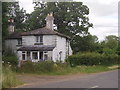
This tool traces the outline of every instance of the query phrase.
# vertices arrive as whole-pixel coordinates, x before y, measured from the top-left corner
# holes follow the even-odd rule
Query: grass
[[[73,67],[67,66],[68,67],[63,67],[59,66],[54,68],[58,68],[49,72],[44,72],[40,71],[40,73],[37,69],[36,72],[31,72],[33,71],[29,72],[30,73],[23,71],[25,72],[20,72],[19,75],[20,73],[27,74],[31,74],[46,75],[66,75],[71,74],[84,73],[84,74],[95,73],[107,71],[111,70],[118,69],[118,67],[114,68],[108,68],[110,67],[114,67],[117,65],[105,66],[99,66],[101,65],[97,66],[99,65],[93,66],[86,66],[84,65],[80,66]]]
[[[2,88],[8,88],[15,87],[15,86],[23,84],[23,83],[16,78],[16,73],[12,71],[9,67],[3,67],[2,78]]]
[[[49,75],[64,75],[71,74],[82,73],[87,74],[91,73],[95,73],[107,71],[113,70],[118,68],[108,68],[108,66],[78,66],[76,67],[71,67],[67,68],[60,72],[61,71],[50,72],[52,73],[46,73]]]

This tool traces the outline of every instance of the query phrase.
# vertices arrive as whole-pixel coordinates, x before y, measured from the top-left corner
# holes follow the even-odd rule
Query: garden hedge
[[[79,53],[75,55],[69,56],[67,60],[70,64],[71,66],[82,65],[109,65],[118,64],[118,60],[120,59],[118,59],[120,56],[113,54],[108,54],[110,55],[96,53],[92,52],[93,53],[89,52],[87,53]]]

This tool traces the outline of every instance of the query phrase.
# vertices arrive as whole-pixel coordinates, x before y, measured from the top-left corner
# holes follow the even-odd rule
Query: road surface
[[[32,84],[20,86],[19,88],[118,88],[118,70],[112,70],[114,71],[110,71],[99,73],[87,75],[78,76],[75,78],[69,77],[69,79],[63,80],[62,79],[58,81],[59,80],[57,80],[53,82],[45,83],[40,80],[41,81]]]

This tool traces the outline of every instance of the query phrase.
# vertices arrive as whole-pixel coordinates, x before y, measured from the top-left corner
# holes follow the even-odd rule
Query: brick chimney
[[[54,13],[49,13],[51,14],[48,14],[45,20],[46,20],[46,28],[53,30],[54,19],[53,14]]]
[[[14,32],[14,19],[11,18],[8,20],[9,24],[8,28],[9,34],[10,34]]]

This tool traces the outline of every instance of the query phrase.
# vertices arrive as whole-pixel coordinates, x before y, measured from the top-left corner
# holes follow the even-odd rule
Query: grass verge
[[[111,70],[118,69],[118,65],[113,65],[105,66],[101,65],[87,66],[83,65],[74,67],[70,67],[69,65],[61,65],[63,64],[59,65],[60,64],[56,65],[48,66],[44,65],[46,67],[43,68],[43,64],[41,68],[41,65],[37,65],[39,66],[35,65],[31,68],[33,69],[25,67],[27,66],[26,64],[26,66],[21,68],[20,72],[17,73],[22,74],[20,73],[24,74],[31,74],[46,75],[66,75],[70,74],[85,73],[83,74],[95,73],[107,71]],[[36,67],[35,68],[35,69],[32,68]],[[49,69],[51,70],[48,70]]]
[[[71,67],[67,68],[61,71],[57,71],[49,73],[46,73],[46,75],[62,75],[73,74],[82,73],[86,74],[95,73],[107,71],[118,69],[118,67],[116,68],[109,68],[109,66],[87,66],[81,65],[83,66]],[[112,67],[112,66],[111,65],[111,67]]]
[[[2,88],[9,88],[14,87],[18,85],[22,85],[23,83],[16,78],[16,73],[11,70],[11,68],[7,67],[3,67],[2,78]]]

